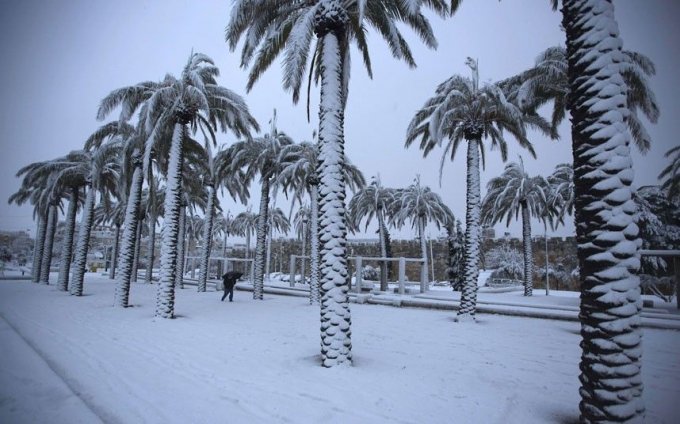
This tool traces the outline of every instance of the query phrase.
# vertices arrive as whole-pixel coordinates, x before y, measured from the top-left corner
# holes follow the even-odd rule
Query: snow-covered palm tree
[[[276,115],[274,115],[270,132],[263,137],[258,137],[251,140],[237,142],[230,147],[231,165],[234,169],[245,168],[246,178],[250,181],[259,176],[261,186],[260,195],[260,202],[256,234],[255,262],[254,267],[253,298],[262,300],[263,296],[265,259],[268,218],[267,213],[269,208],[271,185],[276,183],[278,175],[281,169],[279,158],[281,151],[285,146],[293,144],[293,140],[284,133],[277,130],[274,123]],[[276,184],[273,189],[277,190]]]
[[[379,176],[373,177],[371,183],[360,190],[353,196],[348,206],[348,220],[351,228],[359,228],[362,220],[366,221],[366,230],[374,217],[378,220],[378,224],[379,240],[381,257],[387,257],[387,247],[386,243],[387,231],[386,220],[390,218],[387,214],[395,196],[395,190],[382,186]],[[388,288],[387,279],[387,263],[383,261],[381,264],[381,273],[380,290],[385,292]]]
[[[550,187],[545,179],[541,176],[529,177],[524,168],[523,161],[520,156],[520,161],[508,163],[505,167],[504,173],[491,179],[487,184],[487,193],[482,201],[481,210],[481,217],[482,223],[493,225],[505,219],[507,226],[513,218],[517,219],[521,214],[524,254],[524,296],[531,296],[533,288],[533,275],[534,271],[531,232],[531,217],[540,218],[544,217],[545,207],[549,198]]]
[[[429,264],[425,229],[428,223],[432,222],[439,228],[454,219],[453,213],[444,203],[439,195],[426,186],[420,185],[420,177],[418,174],[415,179],[413,184],[404,189],[399,189],[395,191],[394,199],[390,208],[392,211],[392,220],[399,226],[403,225],[406,221],[410,221],[412,228],[416,228],[418,236],[420,240],[424,271],[421,277],[421,292],[427,291],[427,272]]]
[[[569,87],[568,108],[570,112],[574,162],[575,215],[581,285],[580,310],[582,355],[580,365],[581,422],[642,421],[645,407],[642,398],[640,313],[642,304],[637,273],[640,261],[638,255],[639,239],[632,185],[634,174],[630,152],[631,138],[626,126],[626,119],[630,114],[625,77],[628,67],[611,0],[562,0],[563,25],[565,29]]]
[[[293,217],[293,223],[297,237],[301,242],[301,256],[302,256],[300,265],[301,283],[305,283],[306,266],[306,261],[305,261],[307,241],[310,235],[311,208],[305,204],[302,204]],[[314,271],[313,266],[310,265],[312,273]],[[313,240],[314,236],[312,233],[311,237]],[[294,284],[292,280],[290,284]]]
[[[245,39],[242,51],[241,66],[251,66],[248,88],[252,86],[280,53],[284,55],[284,87],[292,92],[294,103],[298,100],[305,73],[310,69],[309,76],[316,75],[321,84],[319,119],[319,169],[321,265],[323,292],[321,319],[322,363],[325,367],[351,362],[351,320],[348,295],[346,254],[345,183],[342,172],[344,165],[344,108],[346,104],[350,74],[350,45],[353,41],[361,52],[370,76],[371,68],[365,31],[369,25],[375,28],[389,46],[394,57],[405,61],[411,66],[416,66],[410,49],[400,30],[398,23],[412,28],[428,47],[434,48],[437,44],[428,20],[421,12],[421,7],[425,6],[444,16],[449,10],[444,0],[413,1],[387,0],[318,0],[314,1],[240,0],[234,4],[226,31],[226,39],[233,51],[241,38]]]
[[[258,220],[258,215],[249,209],[248,210],[237,214],[234,218],[232,227],[235,235],[244,236],[246,241],[245,258],[250,258],[250,245],[251,236],[256,233]]]
[[[204,159],[198,162],[204,164],[200,168],[202,172],[201,179],[207,193],[207,203],[205,213],[203,240],[199,270],[198,291],[205,292],[209,266],[209,259],[212,246],[214,221],[217,204],[217,188],[225,189],[234,200],[239,200],[245,205],[249,196],[246,174],[234,164],[233,150],[220,150],[213,156],[210,145],[206,144],[204,152]]]
[[[59,172],[59,178],[69,178],[81,180],[86,189],[86,193],[74,256],[72,279],[69,290],[72,295],[81,296],[83,291],[84,275],[86,271],[87,257],[90,235],[93,224],[96,195],[100,195],[102,201],[108,201],[109,194],[115,191],[116,180],[120,178],[120,161],[123,145],[118,140],[101,145],[97,150],[89,151],[84,150],[72,152],[69,156],[69,165]]]
[[[554,131],[566,116],[570,89],[568,75],[567,52],[565,46],[556,46],[547,49],[537,57],[534,67],[513,78],[500,83],[507,92],[509,97],[523,108],[536,109],[549,101],[553,101],[553,108],[551,122]],[[622,50],[624,61],[621,65],[621,74],[628,89],[626,94],[629,113],[626,120],[626,124],[630,132],[632,139],[637,147],[643,154],[647,152],[651,145],[651,138],[648,133],[638,114],[640,110],[651,123],[657,123],[659,115],[659,110],[655,96],[648,83],[648,78],[656,74],[654,63],[646,56],[640,53]]]
[[[665,153],[665,157],[670,158],[671,163],[662,170],[658,177],[662,181],[662,188],[667,191],[670,198],[673,199],[677,198],[680,199],[680,146],[675,146]]]
[[[426,102],[423,108],[416,113],[407,130],[406,147],[410,146],[415,140],[420,139],[419,146],[425,156],[437,146],[445,144],[440,167],[440,173],[448,154],[452,161],[462,141],[467,143],[465,270],[465,282],[461,295],[461,300],[458,316],[458,320],[473,319],[476,307],[477,281],[479,272],[480,196],[480,152],[483,163],[485,153],[483,139],[489,139],[492,148],[498,148],[504,162],[507,158],[508,145],[505,138],[507,133],[513,136],[521,146],[535,156],[533,148],[526,136],[525,126],[528,124],[547,131],[549,125],[537,115],[524,115],[517,106],[508,101],[500,88],[496,85],[491,83],[480,86],[477,61],[468,57],[466,64],[472,71],[471,79],[456,74],[438,86],[433,97]]]
[[[310,240],[310,304],[320,304],[319,277],[319,266],[320,262],[319,251],[318,225],[319,213],[318,194],[319,179],[317,170],[318,160],[318,144],[303,142],[284,147],[280,153],[281,170],[279,174],[279,183],[283,189],[284,193],[293,192],[298,203],[302,204],[302,193],[308,193],[310,201],[310,232],[313,236]],[[365,180],[361,171],[345,157],[343,168],[346,185],[354,192],[365,185]]]
[[[151,152],[168,149],[167,179],[162,236],[160,280],[157,294],[156,315],[163,318],[172,318],[174,314],[174,292],[177,264],[178,225],[181,206],[183,147],[191,129],[201,128],[204,134],[210,134],[212,143],[215,143],[214,131],[231,129],[237,137],[249,136],[251,128],[257,128],[256,122],[250,114],[246,105],[242,98],[226,88],[217,85],[216,78],[220,72],[208,56],[192,52],[179,78],[168,74],[161,83],[152,88],[152,92],[146,101],[145,131],[150,135],[145,144],[144,165],[150,166]],[[121,102],[112,95],[110,103]],[[172,127],[172,138],[165,136]]]

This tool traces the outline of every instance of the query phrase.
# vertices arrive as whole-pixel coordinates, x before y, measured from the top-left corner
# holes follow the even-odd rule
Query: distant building
[[[495,230],[493,227],[489,226],[484,226],[482,230],[482,239],[486,240],[490,240],[495,239]]]

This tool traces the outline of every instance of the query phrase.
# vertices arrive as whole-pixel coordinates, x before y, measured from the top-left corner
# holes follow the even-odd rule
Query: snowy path
[[[573,420],[578,416],[578,362],[580,357],[578,323],[488,315],[481,316],[477,324],[455,324],[451,312],[352,304],[354,367],[328,370],[319,366],[319,310],[308,305],[305,298],[267,295],[264,301],[253,301],[250,293],[236,292],[234,303],[219,302],[219,292],[196,293],[194,288],[177,292],[177,320],[153,320],[155,286],[134,283],[131,294],[133,307],[125,310],[112,308],[113,284],[107,279],[88,275],[82,299],[58,292],[53,287],[24,282],[0,282],[0,313],[33,345],[40,350],[105,422],[169,423],[264,422],[440,423],[459,422],[502,423],[562,422]],[[674,422],[678,412],[676,401],[680,395],[680,331],[645,330],[643,374],[649,422]],[[35,396],[21,383],[25,375],[33,376],[32,361],[20,352],[3,350],[5,356],[13,357],[15,373],[3,373],[9,393],[28,407],[2,422],[46,422],[28,419],[35,408],[46,412],[62,404],[59,399]],[[86,408],[68,410],[69,422],[89,421]],[[8,416],[9,402],[0,403],[0,417]],[[0,331],[4,350],[9,332]]]
[[[5,423],[86,423],[102,422],[50,367],[4,319],[0,316],[0,387],[0,422]],[[45,408],[39,405],[50,406]]]

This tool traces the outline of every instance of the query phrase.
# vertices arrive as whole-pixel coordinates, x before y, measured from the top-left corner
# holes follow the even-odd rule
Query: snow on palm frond
[[[420,185],[420,178],[418,175],[412,184],[404,189],[396,191],[391,205],[392,215],[390,221],[398,227],[403,226],[408,219],[411,222],[412,228],[415,228],[419,219],[424,219],[428,222],[433,222],[439,228],[447,222],[453,219],[453,214],[449,208],[444,203],[439,195],[426,186]]]
[[[675,146],[665,153],[665,158],[670,158],[670,162],[661,172],[658,177],[662,182],[662,186],[664,190],[667,190],[668,194],[671,199],[680,199],[680,146]]]

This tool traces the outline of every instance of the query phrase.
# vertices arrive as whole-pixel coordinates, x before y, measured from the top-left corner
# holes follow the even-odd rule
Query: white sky
[[[309,140],[317,123],[318,89],[312,92],[312,123],[307,123],[304,102],[293,107],[290,95],[281,89],[281,69],[277,62],[247,96],[245,92],[247,73],[238,67],[239,51],[230,54],[224,40],[224,31],[232,1],[149,0],[44,2],[32,0],[6,0],[0,20],[0,54],[2,58],[0,86],[0,139],[3,149],[0,170],[0,206],[0,229],[34,229],[31,207],[8,206],[6,199],[18,189],[20,181],[13,176],[20,167],[35,161],[51,159],[81,147],[88,136],[101,124],[94,119],[99,101],[113,89],[145,80],[159,80],[168,72],[178,75],[192,49],[212,56],[222,73],[219,83],[245,96],[252,113],[265,129],[274,107],[278,110],[278,127],[298,141]],[[438,187],[439,150],[424,159],[416,146],[404,150],[405,129],[413,115],[433,93],[436,85],[456,72],[467,75],[466,56],[478,57],[482,81],[498,80],[517,73],[532,65],[537,54],[549,46],[565,43],[560,27],[561,14],[552,11],[547,0],[465,1],[456,16],[445,21],[433,16],[431,22],[440,45],[437,51],[427,50],[409,31],[405,31],[419,68],[413,70],[392,58],[386,45],[373,34],[368,35],[375,79],[369,79],[355,50],[345,130],[347,155],[369,178],[379,172],[384,186],[401,187],[409,185],[418,173],[422,182],[440,194],[459,219],[465,220],[465,148],[460,150],[455,161],[445,163],[442,187]],[[666,0],[616,2],[616,12],[625,48],[647,54],[657,65],[657,76],[650,81],[662,110],[658,125],[647,125],[655,144],[645,158],[635,153],[636,185],[654,184],[665,161],[662,154],[677,143],[680,88],[675,77],[680,64],[679,30],[680,4]],[[535,134],[532,138],[538,155],[536,161],[518,149],[514,141],[510,141],[510,160],[522,153],[528,173],[548,175],[558,163],[572,161],[569,127],[564,123],[557,143]],[[481,184],[502,172],[503,165],[497,152],[489,152]],[[223,200],[223,208],[237,214],[246,207]],[[394,238],[410,238],[414,234],[406,227],[400,232],[393,230]],[[251,202],[257,210],[259,187],[251,187]],[[233,134],[220,135],[220,143],[233,143]],[[573,232],[573,224],[557,231],[558,236]],[[511,224],[510,230],[515,236],[521,233],[520,224]],[[542,233],[542,225],[534,224],[534,233]],[[500,225],[495,228],[500,235],[506,229]],[[439,232],[433,228],[429,231],[434,237]]]

